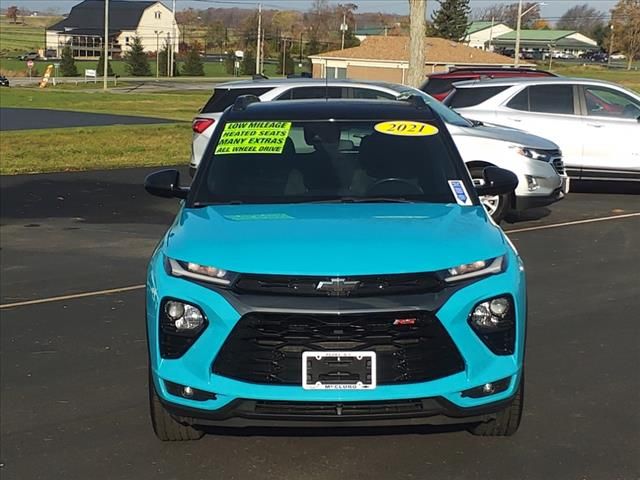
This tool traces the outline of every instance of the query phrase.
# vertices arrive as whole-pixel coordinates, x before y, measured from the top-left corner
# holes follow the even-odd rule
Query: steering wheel
[[[407,180],[393,177],[377,180],[372,186],[367,189],[367,195],[393,195],[422,194],[424,193],[423,189]]]

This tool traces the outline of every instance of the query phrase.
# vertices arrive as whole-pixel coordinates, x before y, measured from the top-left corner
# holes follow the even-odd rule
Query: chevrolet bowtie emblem
[[[348,293],[353,291],[358,288],[361,282],[359,281],[348,281],[344,278],[333,278],[329,281],[322,281],[317,284],[316,290],[327,292],[332,295],[340,296],[344,295],[348,295]]]

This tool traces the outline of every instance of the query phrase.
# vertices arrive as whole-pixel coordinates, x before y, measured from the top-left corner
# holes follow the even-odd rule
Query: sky
[[[176,6],[177,10],[188,8],[205,9],[209,7],[238,7],[255,8],[258,2],[262,1],[264,8],[308,10],[313,0],[231,0],[227,1],[219,0],[176,0]],[[567,9],[577,4],[586,3],[597,9],[607,13],[615,6],[617,0],[546,0],[546,5],[541,7],[542,17],[550,20],[554,20],[561,16]],[[354,3],[358,5],[358,12],[379,12],[408,14],[408,0],[329,0],[331,4],[344,3]],[[66,13],[81,0],[0,0],[0,10],[4,11],[9,5],[14,5],[32,10],[44,10],[53,8],[62,13]],[[512,3],[518,0],[471,0],[471,9],[479,10],[498,3]],[[428,0],[429,11],[433,10],[439,3],[435,0]],[[166,5],[171,9],[171,0],[161,0]]]

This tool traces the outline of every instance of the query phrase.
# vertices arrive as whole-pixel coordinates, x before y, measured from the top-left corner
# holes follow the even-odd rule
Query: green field
[[[14,24],[9,21],[3,14],[0,18],[0,55],[5,56],[15,56],[19,54],[44,48],[45,40],[45,28],[60,20],[61,17],[40,16],[38,17],[23,17],[18,16],[18,23]]]
[[[117,168],[139,166],[149,166],[187,164],[189,160],[192,131],[186,123],[165,125],[121,126],[82,128],[51,129],[32,131],[15,131],[3,132],[0,144],[0,175],[15,174],[84,170]]]
[[[44,108],[79,111],[157,117],[186,121],[190,121],[210,96],[210,91],[194,91],[163,93],[121,93],[96,91],[40,89],[36,88],[19,88],[3,89],[0,94],[0,107]]]

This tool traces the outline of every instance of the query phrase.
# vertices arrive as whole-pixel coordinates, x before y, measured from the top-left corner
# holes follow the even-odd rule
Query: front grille
[[[249,382],[269,384],[300,385],[302,378],[302,353],[306,351],[374,351],[377,355],[377,380],[379,384],[389,384],[419,382],[441,378],[464,370],[464,362],[452,339],[433,313],[422,311],[401,311],[397,312],[346,314],[300,314],[255,312],[244,315],[234,328],[215,360],[212,369],[215,374]]]
[[[551,162],[552,165],[555,170],[559,175],[563,175],[565,172],[563,160],[560,158],[553,158]]]
[[[434,273],[412,273],[408,274],[374,275],[366,276],[353,276],[341,278],[337,278],[318,276],[295,276],[243,274],[235,283],[233,289],[239,293],[248,294],[311,296],[369,296],[430,293],[437,292],[443,289],[444,284]]]
[[[275,401],[257,401],[254,408],[254,414],[274,416],[282,415],[289,417],[338,417],[384,415],[419,414],[429,410],[430,404],[420,399],[412,399],[410,400],[378,401],[370,402],[297,402]]]

